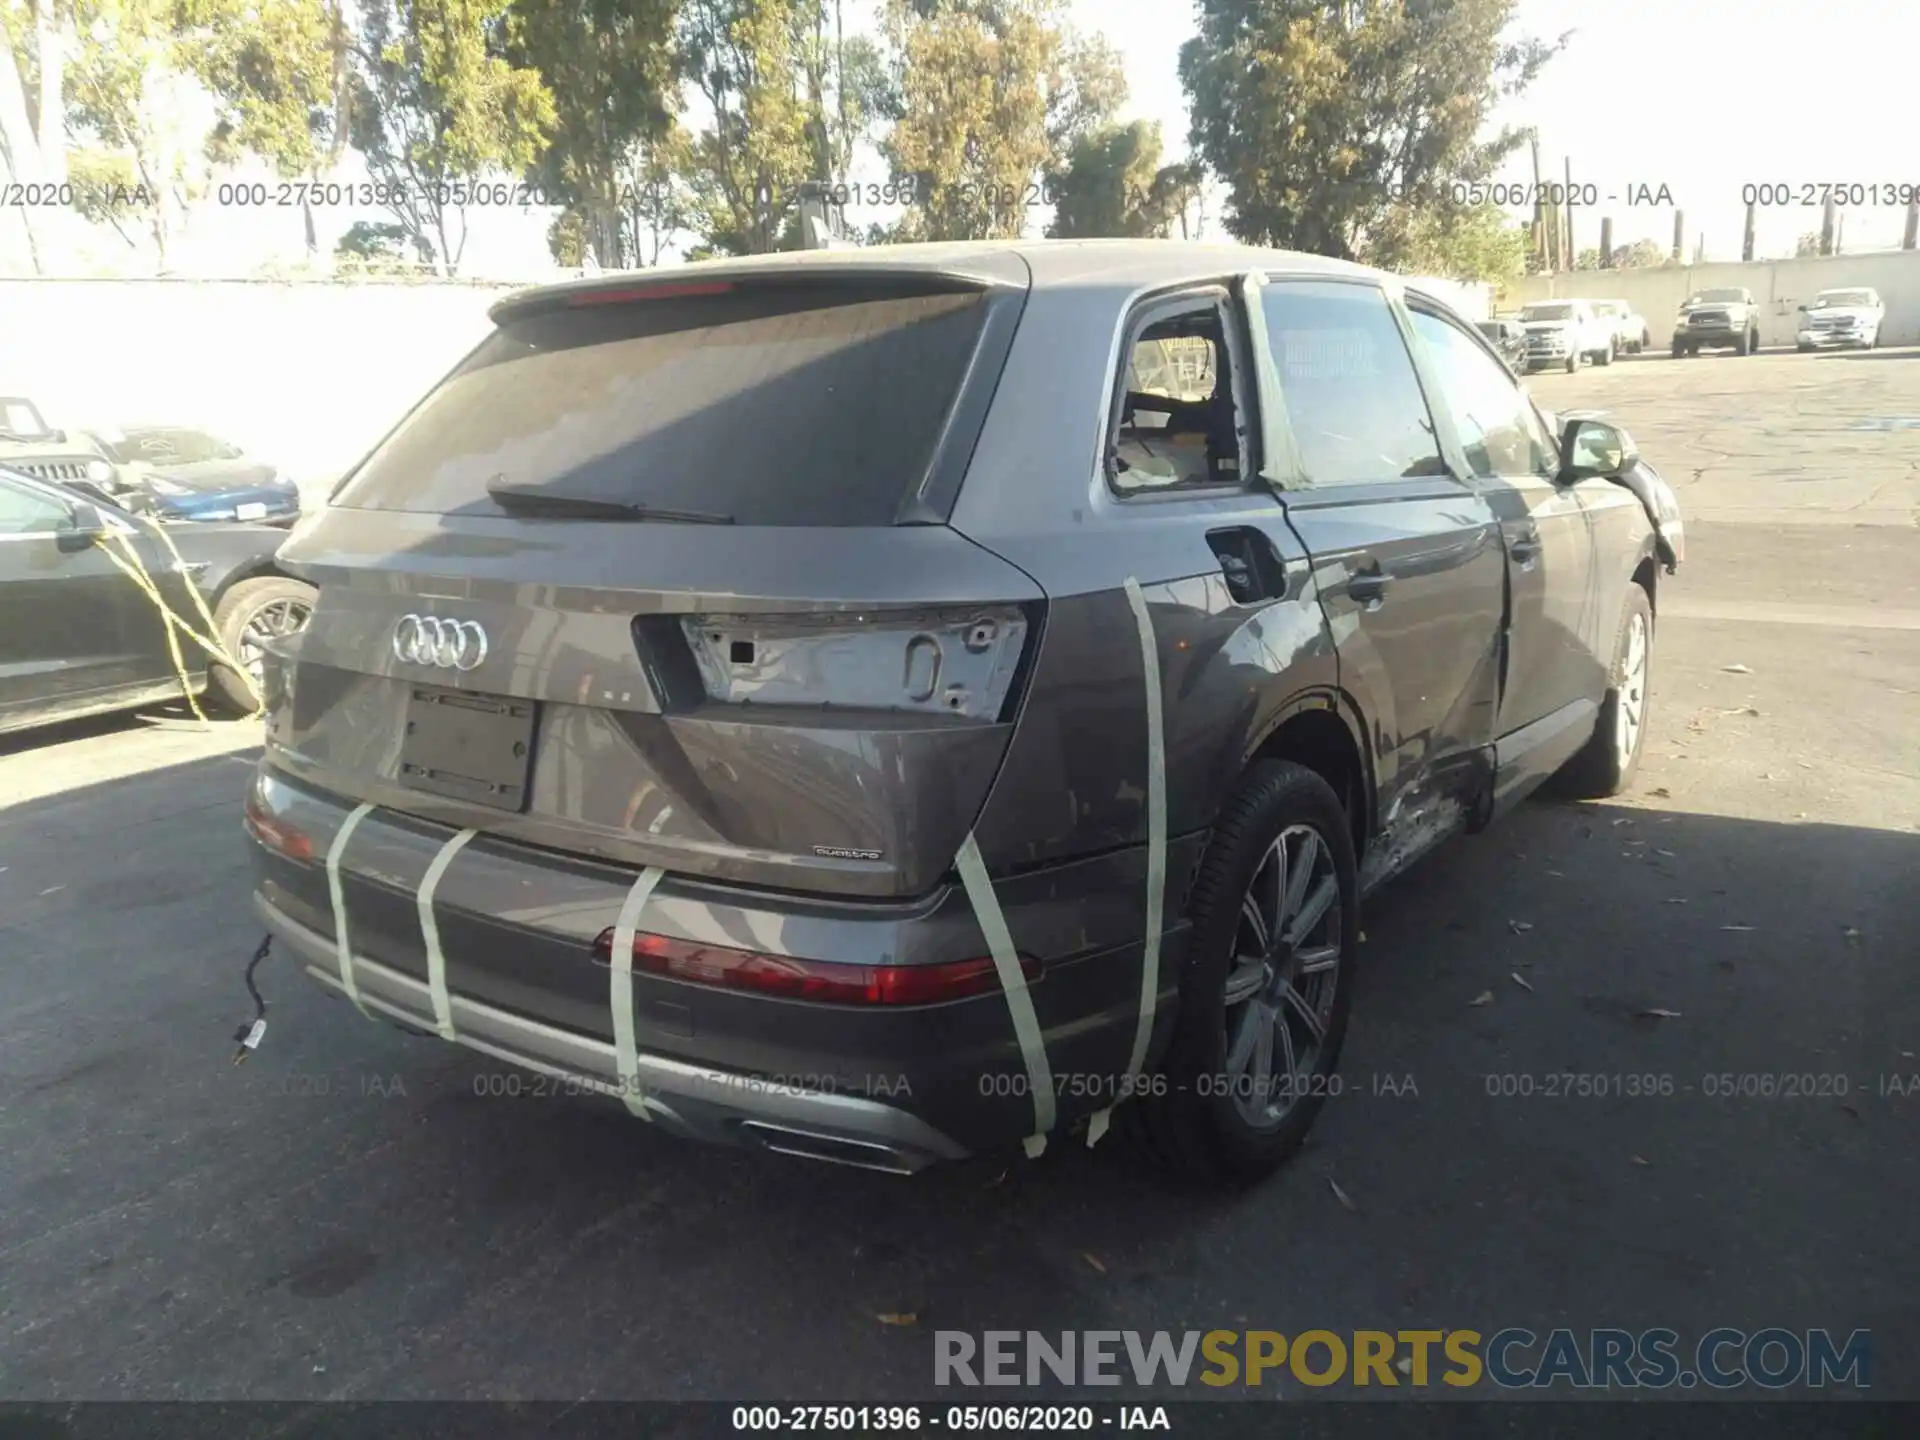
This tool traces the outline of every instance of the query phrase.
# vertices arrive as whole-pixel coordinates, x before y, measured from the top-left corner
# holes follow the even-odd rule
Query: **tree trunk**
[[[41,161],[40,178],[44,183],[61,184],[67,179],[64,108],[63,103],[64,47],[52,0],[38,0],[34,14],[39,71],[38,113],[36,131]]]
[[[10,181],[24,186],[41,180],[38,145],[30,122],[24,92],[5,21],[4,13],[0,13],[0,172]],[[6,208],[17,214],[34,274],[44,274],[35,207],[24,204]]]

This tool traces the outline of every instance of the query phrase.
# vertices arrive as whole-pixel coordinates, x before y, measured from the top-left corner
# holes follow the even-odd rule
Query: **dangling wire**
[[[238,1047],[231,1064],[240,1065],[250,1052],[257,1047],[265,1033],[267,1004],[255,983],[254,974],[260,964],[270,953],[273,937],[269,934],[260,942],[244,972],[244,982],[255,1006],[255,1015],[252,1021],[237,1028],[233,1036]]]

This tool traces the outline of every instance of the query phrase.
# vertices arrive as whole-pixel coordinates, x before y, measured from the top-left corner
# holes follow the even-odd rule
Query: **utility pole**
[[[1577,268],[1578,252],[1576,247],[1573,215],[1574,199],[1573,201],[1571,160],[1569,155],[1565,161],[1565,192],[1563,197],[1565,208],[1567,269],[1571,271]]]
[[[1902,248],[1908,250],[1920,249],[1920,196],[1916,196],[1909,204],[1905,224]]]
[[[1819,253],[1825,257],[1835,254],[1836,204],[1830,193],[1824,204]]]
[[[1672,261],[1677,264],[1683,262],[1684,226],[1684,211],[1677,208],[1675,213],[1671,254]]]
[[[1843,252],[1844,218],[1844,211],[1839,211],[1836,215],[1834,253],[1837,255]]]
[[[1600,227],[1599,268],[1606,269],[1612,268],[1611,258],[1613,253],[1612,236],[1612,217],[1602,217]]]
[[[1741,260],[1749,262],[1754,259],[1755,241],[1756,207],[1753,202],[1749,202],[1746,207]]]
[[[1538,132],[1536,128],[1530,134],[1535,203],[1534,210],[1534,236],[1537,261],[1542,269],[1551,268],[1550,252],[1545,224],[1545,210],[1542,192],[1540,149]]]

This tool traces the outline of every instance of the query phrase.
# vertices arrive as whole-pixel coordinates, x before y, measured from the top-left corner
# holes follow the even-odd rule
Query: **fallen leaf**
[[[1718,927],[1722,932],[1749,933],[1754,931],[1755,927],[1741,924],[1729,924]]]
[[[989,1182],[986,1188],[991,1188],[1004,1182],[1010,1172],[1004,1169],[999,1175]]]
[[[1547,870],[1545,873],[1549,876],[1556,878],[1564,878],[1563,873],[1556,870]]]
[[[1630,1158],[1633,1164],[1641,1166],[1649,1166],[1650,1162],[1636,1154]]]
[[[1664,1008],[1654,1007],[1637,1013],[1640,1018],[1681,1018],[1680,1012]]]
[[[1856,927],[1849,925],[1843,928],[1843,937],[1850,943],[1857,943],[1861,936],[1861,931]]]
[[[1492,990],[1486,990],[1469,1003],[1471,1007],[1480,1007],[1490,1004],[1494,998]]]
[[[1357,1212],[1356,1204],[1338,1183],[1330,1177],[1328,1183],[1335,1197],[1344,1208],[1351,1212]]]
[[[1098,1273],[1103,1275],[1107,1273],[1107,1268],[1099,1258],[1090,1252],[1081,1252],[1081,1257],[1089,1267]]]
[[[1522,935],[1531,931],[1534,927],[1532,923],[1519,920],[1509,920],[1509,929],[1516,935]]]
[[[1651,797],[1656,798],[1671,798],[1671,791],[1666,787],[1663,786],[1654,788],[1649,792]]]
[[[1734,663],[1721,667],[1725,673],[1742,674],[1753,674],[1751,668],[1743,663]]]
[[[1510,972],[1510,978],[1522,988],[1530,992],[1535,988],[1516,972]]]
[[[905,1312],[893,1313],[879,1313],[875,1318],[883,1325],[898,1327],[908,1327],[916,1325],[919,1319],[917,1312]]]
[[[68,887],[64,883],[48,887],[38,893],[42,897],[61,891]]]
[[[1849,1104],[1841,1103],[1840,1108],[1852,1118],[1859,1119],[1859,1112],[1856,1108]]]
[[[1656,847],[1655,850],[1656,854],[1670,858],[1674,857],[1676,852],[1669,850]]]
[[[1631,817],[1619,817],[1612,820],[1611,824],[1615,826],[1630,825],[1636,823]]]
[[[1670,897],[1662,902],[1669,905],[1683,905],[1691,902],[1687,897]]]
[[[1367,942],[1367,934],[1363,931],[1358,932],[1358,941],[1363,944]]]

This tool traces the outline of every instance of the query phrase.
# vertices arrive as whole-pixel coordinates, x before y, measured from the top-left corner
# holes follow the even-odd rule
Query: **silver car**
[[[1450,834],[1480,828],[1551,776],[1588,795],[1627,785],[1645,734],[1657,575],[1683,543],[1673,498],[1618,428],[1587,415],[1554,432],[1470,322],[1375,270],[1296,254],[1151,241],[883,247],[731,261],[533,289],[498,304],[493,333],[358,466],[280,556],[320,588],[312,623],[268,665],[268,744],[247,800],[259,917],[315,978],[364,1010],[523,1067],[531,1084],[603,1094],[670,1131],[883,1170],[1121,1127],[1187,1174],[1260,1176],[1296,1148],[1329,1090],[1349,1012],[1362,897]]]

